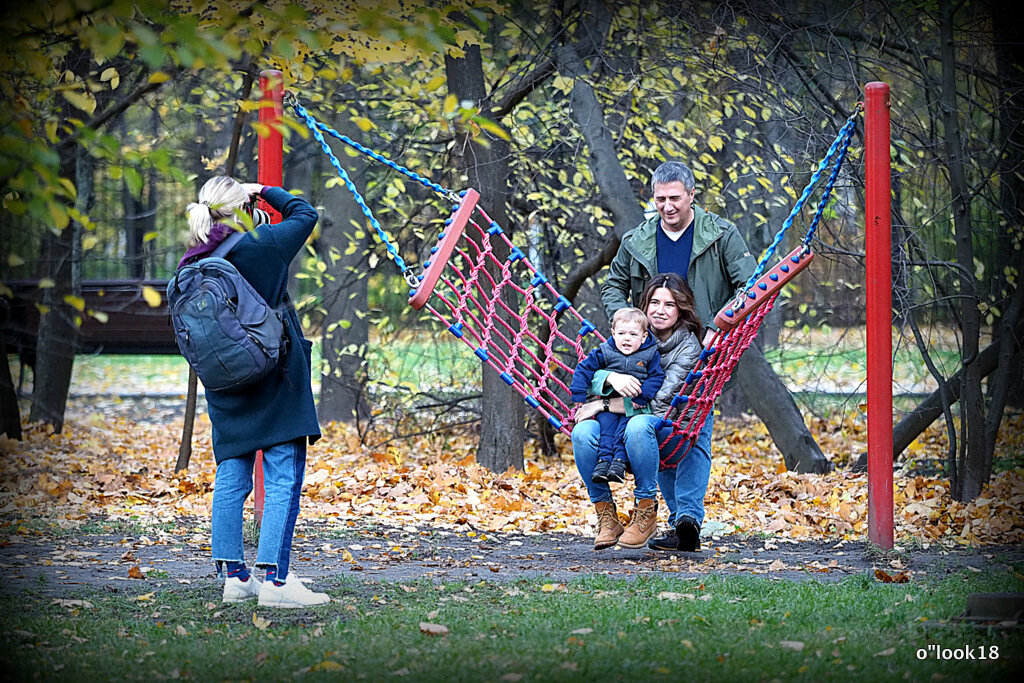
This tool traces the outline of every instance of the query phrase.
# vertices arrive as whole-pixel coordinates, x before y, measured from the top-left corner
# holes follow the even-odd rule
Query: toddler
[[[621,308],[613,314],[611,337],[588,355],[575,369],[570,388],[573,401],[580,405],[585,400],[595,372],[600,369],[631,375],[642,382],[640,394],[632,399],[634,407],[643,409],[654,399],[665,378],[656,341],[648,332],[647,316],[638,308]],[[600,428],[598,460],[591,479],[595,483],[624,481],[627,462],[624,437],[628,416],[608,411],[608,397],[605,397],[604,410],[596,415]]]

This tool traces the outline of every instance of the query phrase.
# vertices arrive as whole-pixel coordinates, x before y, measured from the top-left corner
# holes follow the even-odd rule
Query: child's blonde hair
[[[234,218],[236,211],[242,207],[248,199],[248,194],[242,185],[233,178],[226,176],[215,176],[207,181],[199,191],[198,202],[189,203],[186,210],[188,215],[190,246],[208,242],[213,223],[228,218]]]
[[[616,310],[612,317],[611,328],[614,330],[617,324],[623,322],[634,322],[639,323],[641,330],[646,333],[649,325],[648,319],[645,313],[638,308],[631,307],[627,307]]]

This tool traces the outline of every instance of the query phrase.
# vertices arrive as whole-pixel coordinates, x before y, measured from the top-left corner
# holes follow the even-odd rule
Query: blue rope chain
[[[367,218],[398,268],[404,273],[408,270],[397,249],[379,223],[368,206],[352,180],[342,166],[327,143],[315,120],[297,101],[291,99],[290,103],[298,116],[304,121],[338,173],[363,213]]]
[[[300,117],[304,119],[312,131],[315,127],[365,155],[366,155],[421,184],[447,199],[451,199],[456,195],[453,191],[442,186],[401,165],[337,131],[323,123],[315,120],[302,106],[292,94],[288,92],[286,99]]]
[[[788,217],[760,260],[754,272],[744,287],[744,291],[749,290],[760,276],[790,227],[808,200],[825,169],[835,160],[835,163],[820,202],[815,216],[804,239],[803,244],[808,247],[814,235],[846,154],[849,148],[856,122],[856,118],[860,112],[859,107],[849,118],[837,135],[824,158],[820,162]]]
[[[293,94],[289,92],[285,96],[285,100],[310,130],[363,213],[367,218],[391,257],[410,285],[418,286],[416,275],[405,263],[391,239],[375,217],[356,186],[339,161],[324,138],[324,132],[363,153],[416,181],[448,199],[457,198],[455,193],[405,168],[316,120],[297,100]]]
[[[451,198],[453,191],[443,187],[383,156],[320,122],[317,122],[317,127],[324,132],[362,153],[412,179],[446,198]]]
[[[840,145],[839,155],[831,172],[821,199],[818,206],[815,216],[803,241],[805,249],[809,248],[829,199],[834,185],[837,179],[851,142],[855,126],[849,125],[844,126],[845,134],[845,139]]]
[[[458,197],[454,192],[402,166],[313,118],[290,91],[285,93],[285,101],[306,124],[334,167],[398,267],[412,286],[416,286],[414,273],[405,264],[394,244],[380,225],[353,182],[336,157],[324,138],[324,132],[343,143],[421,184],[445,198],[458,202]],[[803,242],[808,249],[818,226],[849,148],[860,109],[858,107],[839,132],[807,184],[801,195],[747,282],[744,290],[750,289],[762,273],[797,216],[804,207],[825,169],[835,162],[813,219]]]

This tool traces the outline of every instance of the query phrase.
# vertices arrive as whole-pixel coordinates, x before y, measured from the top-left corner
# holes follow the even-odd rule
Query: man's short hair
[[[651,181],[651,190],[653,192],[656,185],[674,182],[681,182],[689,193],[695,189],[695,178],[691,169],[683,163],[678,161],[666,161],[659,165],[652,174]]]
[[[640,329],[646,332],[649,324],[648,319],[644,312],[637,308],[628,307],[618,309],[614,312],[611,323],[612,330],[619,322],[634,322],[639,323]]]

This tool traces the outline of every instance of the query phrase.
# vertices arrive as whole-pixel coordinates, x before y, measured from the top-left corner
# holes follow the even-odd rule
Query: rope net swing
[[[574,412],[569,386],[575,365],[585,357],[589,349],[605,339],[546,278],[479,204],[480,194],[472,188],[456,193],[406,168],[316,120],[289,91],[284,101],[310,130],[410,287],[409,303],[414,309],[428,311],[556,429],[569,435]],[[744,350],[751,344],[765,315],[770,311],[782,287],[813,260],[810,244],[852,138],[856,112],[843,127],[740,295],[716,315],[714,332],[662,422],[673,427],[669,438],[682,437],[671,453],[663,458],[663,466],[675,467],[688,450]],[[325,134],[425,186],[450,205],[451,212],[418,272],[408,266],[326,141]],[[762,275],[765,267],[829,164],[833,170],[803,244]]]
[[[573,368],[589,352],[588,334],[603,342],[605,338],[562,296],[478,204],[479,193],[471,188],[457,193],[427,179],[368,148],[313,118],[291,93],[286,93],[285,101],[314,136],[410,287],[409,302],[414,309],[428,311],[531,405],[557,430],[569,435],[573,405],[569,389]],[[451,212],[418,273],[408,266],[324,138],[326,134],[432,190],[440,199],[451,205]]]

